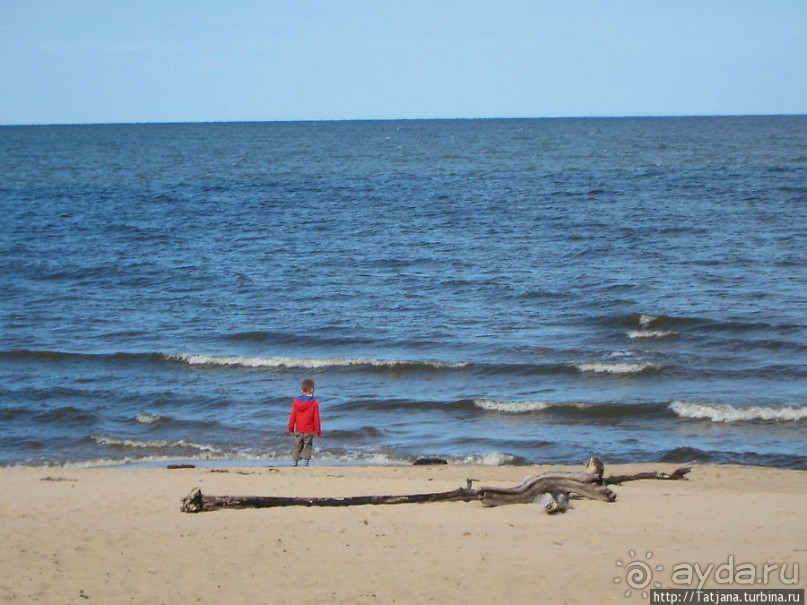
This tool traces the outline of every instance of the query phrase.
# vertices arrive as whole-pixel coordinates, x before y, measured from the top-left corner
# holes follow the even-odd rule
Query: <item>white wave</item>
[[[186,440],[168,441],[163,440],[145,441],[111,437],[98,436],[92,435],[91,439],[100,445],[125,448],[146,449],[188,448],[213,454],[222,454],[223,450],[211,445],[194,443]]]
[[[348,465],[355,464],[374,466],[381,466],[403,464],[405,463],[404,458],[397,458],[384,453],[347,452],[341,453],[336,453],[325,451],[317,452],[315,449],[315,461],[324,464],[344,464]]]
[[[369,358],[307,358],[285,357],[254,357],[220,356],[190,354],[166,355],[167,358],[193,365],[204,365],[278,368],[289,368],[318,369],[332,367],[365,366],[392,368],[410,366],[420,366],[438,368],[462,368],[470,364],[463,362],[421,361],[399,360],[388,360]]]
[[[45,463],[43,467],[66,468],[83,468],[124,467],[145,468],[167,464],[197,464],[201,466],[223,465],[232,466],[254,466],[279,457],[269,455],[253,456],[237,454],[218,454],[214,455],[201,453],[183,455],[180,459],[175,455],[165,455],[127,456],[112,458],[103,458],[55,463]]]
[[[656,330],[630,330],[627,334],[630,339],[654,339],[670,337],[676,335],[676,332],[672,331]]]
[[[151,424],[162,420],[161,416],[148,413],[139,413],[136,418],[137,422],[145,424]]]
[[[589,373],[626,374],[635,374],[650,370],[656,370],[660,369],[660,365],[647,362],[642,363],[587,363],[575,364],[575,366],[580,372]]]
[[[760,420],[769,421],[798,421],[807,419],[807,406],[795,407],[782,406],[770,407],[757,406],[745,408],[740,408],[727,404],[689,403],[680,401],[674,401],[667,407],[679,417],[697,419],[707,419],[713,422],[722,422],[727,423],[731,422]]]
[[[641,327],[647,327],[657,320],[659,318],[652,315],[642,314],[639,319],[639,323]]]
[[[463,464],[476,464],[488,466],[502,466],[510,464],[517,458],[510,454],[495,452],[484,454],[466,456],[457,460],[456,463]]]
[[[45,468],[74,469],[111,467],[147,468],[169,464],[193,464],[203,468],[221,466],[229,468],[264,466],[285,466],[291,464],[290,456],[286,451],[282,453],[272,452],[258,454],[245,452],[210,454],[199,453],[178,457],[174,455],[165,455],[127,456],[63,462],[21,463],[7,468],[26,468],[33,466]],[[411,458],[404,456],[394,456],[381,453],[364,452],[334,453],[316,450],[312,463],[316,466],[411,466]],[[467,464],[497,466],[512,464],[516,457],[506,453],[489,453],[464,456],[437,456],[444,458],[451,464]]]
[[[581,403],[556,403],[537,401],[539,402],[529,402],[499,401],[487,399],[477,399],[473,401],[475,405],[485,410],[516,414],[543,411],[550,408],[557,407],[571,407],[582,408],[591,407],[591,404]]]

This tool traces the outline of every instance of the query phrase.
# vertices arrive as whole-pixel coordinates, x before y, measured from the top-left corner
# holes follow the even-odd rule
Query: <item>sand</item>
[[[655,585],[685,589],[686,569],[711,570],[704,587],[743,588],[750,568],[769,575],[759,587],[803,589],[807,583],[807,472],[732,466],[695,465],[688,481],[640,481],[614,487],[619,499],[614,503],[578,499],[566,514],[546,515],[537,504],[484,508],[478,501],[332,508],[287,508],[180,513],[180,500],[196,485],[208,495],[339,496],[447,491],[464,485],[468,476],[487,484],[509,485],[550,467],[455,466],[316,466],[301,468],[282,466],[112,469],[0,468],[3,493],[0,508],[0,603],[260,604],[364,603],[562,603],[647,602],[640,594]],[[653,464],[606,466],[606,475],[647,470],[674,470],[674,465]],[[651,574],[628,585],[627,565],[640,561]]]

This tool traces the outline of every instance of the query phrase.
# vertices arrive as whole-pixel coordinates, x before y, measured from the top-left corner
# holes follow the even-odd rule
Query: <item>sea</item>
[[[286,428],[291,404],[305,378],[314,379],[322,417],[322,436],[315,440],[313,465],[409,464],[421,457],[439,457],[451,464],[577,464],[595,455],[607,463],[733,463],[807,470],[807,116],[508,119],[0,126],[0,466],[122,466],[184,461],[201,464],[287,465],[293,444]]]

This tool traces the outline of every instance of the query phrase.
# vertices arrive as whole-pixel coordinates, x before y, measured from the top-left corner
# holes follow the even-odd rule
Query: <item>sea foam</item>
[[[366,366],[383,368],[428,367],[440,369],[462,368],[468,366],[468,363],[458,362],[394,360],[387,360],[361,357],[357,358],[333,358],[263,357],[218,356],[195,354],[166,355],[167,358],[192,365],[227,366],[235,366],[255,368],[287,368],[320,369],[332,367]]]
[[[150,449],[186,448],[217,455],[225,453],[221,449],[211,445],[194,443],[186,440],[167,441],[163,440],[144,441],[133,439],[118,438],[92,435],[91,439],[100,445],[119,448]]]
[[[630,330],[627,334],[630,339],[658,339],[671,337],[676,335],[676,332],[664,330],[650,330],[645,329],[641,330]]]
[[[658,319],[656,316],[646,314],[642,314],[639,319],[639,324],[644,328],[650,325]]]
[[[795,407],[782,406],[770,407],[757,406],[745,408],[740,408],[727,404],[691,403],[679,401],[674,401],[669,404],[669,409],[681,418],[706,419],[713,421],[726,423],[742,421],[775,421],[779,422],[807,420],[807,406]]]
[[[506,413],[517,414],[543,411],[552,408],[568,407],[583,408],[591,407],[591,404],[583,403],[555,403],[539,401],[532,402],[499,401],[487,399],[477,399],[473,401],[476,406],[488,411],[493,411]]]
[[[465,456],[455,460],[456,463],[463,464],[475,464],[487,466],[503,466],[511,464],[516,461],[516,457],[510,454],[498,452],[491,452],[485,454]]]
[[[136,416],[136,421],[140,423],[146,424],[150,424],[158,422],[163,418],[158,415],[147,413],[141,413]]]
[[[647,361],[642,363],[581,363],[574,366],[578,371],[586,373],[626,374],[636,374],[648,371],[653,371],[660,370],[661,366]]]

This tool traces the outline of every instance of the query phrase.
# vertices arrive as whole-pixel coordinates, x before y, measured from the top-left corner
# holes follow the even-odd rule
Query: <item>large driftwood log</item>
[[[655,472],[649,472],[603,478],[603,465],[599,459],[591,458],[582,472],[552,471],[530,476],[517,486],[511,487],[484,486],[473,488],[473,480],[468,478],[466,487],[444,492],[403,495],[335,497],[228,496],[204,496],[198,488],[194,488],[189,495],[182,499],[181,511],[193,513],[228,508],[265,508],[291,506],[311,506],[326,507],[457,501],[481,501],[484,506],[537,502],[549,513],[562,512],[569,508],[568,502],[570,495],[611,502],[616,499],[616,495],[606,485],[641,479],[658,479],[673,480],[686,479],[685,475],[690,471],[689,467],[680,468],[671,474]]]
[[[415,503],[447,501],[467,501],[479,499],[477,490],[471,488],[470,479],[467,487],[444,492],[404,495],[333,497],[293,497],[229,496],[204,496],[198,488],[194,488],[188,496],[182,500],[181,512],[199,512],[224,508],[266,508],[290,506],[303,506],[334,507],[357,505],[369,505]]]

